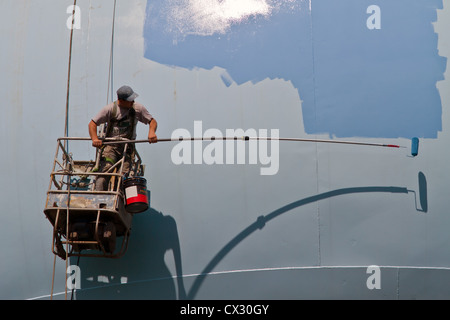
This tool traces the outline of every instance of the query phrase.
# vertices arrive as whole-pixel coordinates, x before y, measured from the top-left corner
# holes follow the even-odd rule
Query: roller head
[[[414,157],[418,155],[419,141],[420,140],[416,137],[414,137],[413,139],[412,137],[411,150],[411,155]]]

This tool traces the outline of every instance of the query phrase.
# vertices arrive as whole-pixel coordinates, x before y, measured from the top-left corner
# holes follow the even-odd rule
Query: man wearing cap
[[[149,143],[157,143],[156,131],[157,127],[157,122],[143,105],[134,101],[138,94],[134,92],[132,88],[128,86],[122,86],[117,91],[118,100],[103,107],[95,117],[89,122],[89,134],[92,140],[92,145],[98,148],[102,148],[102,156],[100,162],[100,171],[105,172],[113,165],[122,158],[125,144],[115,144],[103,146],[103,142],[99,138],[97,134],[97,128],[100,124],[107,123],[106,132],[105,137],[126,138],[132,140],[136,140],[136,126],[138,121],[149,125],[148,137]],[[129,151],[126,156],[123,171],[125,174],[129,171],[131,162],[134,157],[134,145],[128,144]],[[107,179],[104,177],[98,177],[96,184],[96,191],[107,190]]]

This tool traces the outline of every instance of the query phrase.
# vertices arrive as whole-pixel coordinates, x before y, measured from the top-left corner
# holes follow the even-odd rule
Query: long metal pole
[[[405,148],[407,147],[392,144],[370,143],[365,142],[347,141],[317,139],[288,138],[257,137],[256,137],[243,136],[241,137],[192,137],[188,138],[182,137],[176,138],[158,139],[157,142],[182,141],[188,141],[201,140],[205,141],[224,140],[241,140],[245,141],[252,140],[276,140],[281,141],[304,142],[331,143],[338,144],[349,144],[354,145],[375,146],[381,147],[400,148]],[[103,142],[103,145],[117,144],[130,143],[142,143],[149,142],[149,140],[118,140],[112,141],[110,140]]]

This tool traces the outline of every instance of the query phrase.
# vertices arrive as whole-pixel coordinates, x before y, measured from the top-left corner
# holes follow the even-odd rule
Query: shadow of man
[[[122,258],[118,259],[92,258],[81,258],[80,264],[81,276],[81,287],[76,293],[76,299],[162,299],[166,300],[185,299],[186,295],[182,275],[181,253],[176,222],[174,218],[157,211],[150,207],[148,210],[133,217],[133,223],[128,250]],[[167,251],[172,251],[176,275],[172,275],[165,261],[165,256]]]

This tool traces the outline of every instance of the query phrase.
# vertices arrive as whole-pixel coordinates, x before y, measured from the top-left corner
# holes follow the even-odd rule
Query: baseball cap
[[[129,101],[134,101],[137,96],[138,98],[138,94],[134,92],[132,88],[128,86],[124,85],[117,90],[117,93],[118,99]]]

